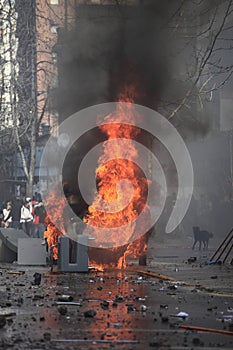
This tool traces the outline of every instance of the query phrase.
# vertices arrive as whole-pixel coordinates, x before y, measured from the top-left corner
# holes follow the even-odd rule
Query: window
[[[59,5],[59,0],[50,0],[50,4],[53,5]]]
[[[58,26],[59,25],[53,24],[52,24],[50,28],[51,33],[53,34],[57,34]]]
[[[57,61],[57,53],[56,52],[52,52],[52,59],[55,64]]]

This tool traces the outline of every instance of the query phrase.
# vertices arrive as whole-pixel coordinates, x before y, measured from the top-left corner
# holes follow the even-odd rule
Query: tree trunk
[[[27,189],[27,195],[30,197],[34,196],[33,195],[33,189],[34,179],[36,160],[36,133],[37,127],[36,112],[34,115],[34,119],[31,126],[31,130],[30,147],[31,152],[30,153],[30,164],[28,176]]]
[[[37,55],[36,50],[36,36],[35,34],[31,43],[31,66],[32,72],[31,70],[32,78],[32,101],[31,110],[33,117],[33,119],[31,123],[31,127],[29,143],[30,143],[30,159],[28,175],[27,190],[27,195],[32,198],[33,194],[33,188],[35,171],[36,159],[36,138],[38,127],[37,103],[37,86],[36,63],[36,59]],[[36,31],[36,22],[34,23],[35,27],[35,33]]]

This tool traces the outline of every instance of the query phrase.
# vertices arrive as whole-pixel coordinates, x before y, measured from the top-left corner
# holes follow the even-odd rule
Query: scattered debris
[[[223,314],[216,319],[218,321],[219,321],[227,323],[232,321],[233,319],[233,315],[227,315]]]
[[[62,295],[58,297],[58,301],[70,302],[73,301],[73,297],[69,295],[64,295],[66,294]]]
[[[33,276],[34,277],[34,281],[33,284],[36,285],[40,285],[41,283],[41,273],[35,272]]]
[[[116,328],[120,328],[122,326],[121,323],[115,323],[112,325]]]
[[[127,311],[128,313],[135,312],[136,311],[136,307],[131,304],[128,304],[127,307]]]
[[[32,299],[34,301],[42,299],[44,299],[44,295],[39,294],[35,294]]]
[[[124,301],[124,297],[121,295],[116,295],[115,300],[115,302],[119,302],[117,303],[122,302]]]
[[[46,331],[43,335],[45,341],[50,341],[51,339],[51,333],[47,332]]]
[[[25,271],[7,271],[8,274],[19,275],[24,275],[25,273]]]
[[[6,317],[2,315],[0,317],[0,328],[3,328],[6,324]]]
[[[103,310],[104,309],[105,310],[109,308],[109,302],[105,300],[102,302],[100,303],[102,304],[100,304]]]
[[[86,310],[84,313],[84,317],[89,318],[94,318],[92,317],[96,316],[96,314],[97,314],[95,310]]]
[[[155,280],[153,273],[148,272],[147,277],[127,271],[128,277],[124,278],[125,271],[107,271],[103,276],[95,272],[91,274],[51,276],[43,273],[41,286],[37,285],[31,286],[31,280],[35,270],[27,268],[25,277],[9,275],[3,270],[5,280],[0,287],[0,301],[1,311],[9,311],[9,307],[16,312],[17,317],[0,317],[1,332],[8,332],[13,330],[13,336],[18,332],[22,333],[23,341],[31,342],[35,341],[34,330],[39,329],[43,348],[50,346],[44,342],[57,341],[64,342],[59,346],[73,347],[78,346],[83,347],[85,343],[89,344],[108,343],[113,347],[117,347],[119,337],[123,337],[122,344],[128,348],[134,348],[134,342],[130,345],[130,339],[142,339],[140,331],[143,325],[148,325],[148,336],[145,346],[155,348],[166,342],[168,338],[167,334],[176,334],[171,342],[175,343],[177,337],[180,345],[196,347],[202,347],[203,334],[199,338],[199,332],[176,331],[180,324],[185,324],[189,314],[180,310],[188,310],[193,317],[190,321],[198,323],[198,319],[202,317],[206,319],[206,323],[199,323],[212,326],[233,333],[233,311],[230,299],[222,299],[214,294],[199,293],[194,295],[192,290],[199,280],[210,284],[210,278],[217,274],[219,281],[226,281],[230,271],[215,271],[211,273],[204,274],[209,269],[203,268],[199,272],[199,265],[186,265],[187,270],[198,273],[187,277],[192,281],[182,287],[175,270],[172,274],[178,278],[162,280],[161,275]],[[61,339],[52,340],[53,334],[49,325],[51,315],[55,321],[56,331],[56,337]],[[93,334],[86,331],[93,322],[96,330]],[[62,339],[64,333],[62,332],[69,328],[69,334],[67,339]],[[74,326],[75,322],[83,332],[77,333]],[[129,341],[125,342],[124,335],[126,328]],[[24,288],[19,287],[18,284],[24,284]],[[174,271],[172,264],[169,271]],[[89,283],[90,277],[94,284]],[[43,310],[37,308],[43,305]],[[222,323],[218,323],[218,316]],[[1,321],[6,324],[1,326]],[[36,342],[35,346],[41,347]],[[227,291],[228,285],[224,285]],[[159,292],[162,286],[163,292]],[[24,317],[25,309],[27,317]],[[78,344],[69,344],[69,342]]]
[[[140,305],[140,311],[143,312],[147,311],[147,306],[145,305]]]
[[[206,260],[204,263],[206,265],[212,265],[221,264],[221,262],[213,261]]]
[[[189,314],[185,312],[181,312],[183,311],[179,312],[178,314],[173,314],[169,315],[172,317],[176,317],[180,318],[185,319],[189,317]]]
[[[162,316],[161,319],[162,323],[168,323],[169,321],[169,320],[168,316]]]
[[[59,313],[62,315],[66,315],[68,310],[67,311],[67,307],[62,305],[63,306],[59,306],[58,309]]]
[[[178,285],[176,284],[172,284],[174,285],[169,285],[168,288],[172,290],[176,290],[178,287]]]
[[[64,305],[77,306],[81,306],[82,304],[78,302],[65,302],[59,301],[55,303],[58,305]]]

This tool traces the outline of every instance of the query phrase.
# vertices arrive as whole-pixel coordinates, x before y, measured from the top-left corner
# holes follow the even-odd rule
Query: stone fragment
[[[51,333],[47,332],[46,331],[43,335],[45,341],[50,341],[51,339]]]
[[[95,310],[86,310],[84,313],[84,317],[88,318],[92,318],[97,314]]]
[[[3,328],[6,324],[6,317],[4,316],[0,316],[0,328]]]
[[[67,313],[67,307],[65,306],[60,306],[59,305],[58,310],[61,315],[66,315]]]

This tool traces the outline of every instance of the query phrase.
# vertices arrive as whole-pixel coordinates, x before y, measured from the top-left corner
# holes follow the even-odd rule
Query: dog
[[[201,250],[201,246],[203,242],[203,250],[208,250],[209,239],[213,237],[213,233],[209,232],[205,230],[200,230],[200,227],[198,226],[194,226],[193,229],[194,239],[194,243],[192,249],[194,249],[196,245],[197,242],[199,242],[199,250]]]

